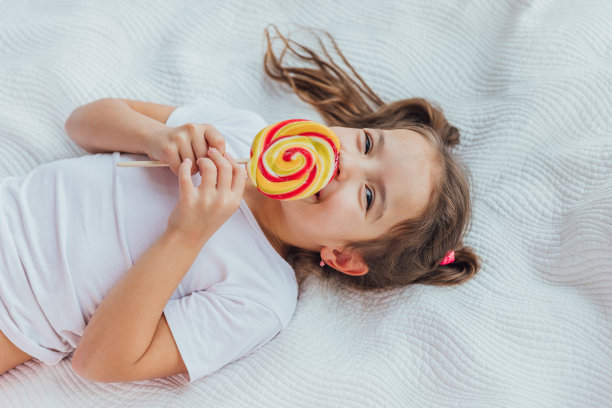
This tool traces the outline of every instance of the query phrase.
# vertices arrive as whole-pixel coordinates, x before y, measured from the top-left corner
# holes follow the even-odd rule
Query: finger
[[[199,187],[200,190],[214,190],[216,186],[217,178],[217,167],[211,159],[207,158],[199,158],[198,161],[198,166],[200,171],[201,179],[201,183]]]
[[[222,155],[226,152],[225,139],[223,136],[214,126],[210,125],[206,125],[205,137],[208,148],[213,147],[217,149]]]
[[[232,167],[232,180],[231,191],[238,193],[243,194],[245,186],[247,179],[247,173],[244,165],[237,163],[233,157],[228,153],[226,151],[225,155]]]
[[[209,147],[208,154],[210,158],[215,164],[217,168],[217,189],[224,189],[231,190],[232,174],[232,168],[229,162],[217,149],[213,147]]]
[[[179,146],[179,152],[182,162],[186,159],[190,159],[192,166],[190,170],[191,175],[197,174],[198,169],[196,165],[196,159],[190,143],[184,140]]]
[[[165,154],[165,156],[168,160],[166,161],[168,164],[171,170],[174,174],[178,176],[179,174],[179,170],[180,166],[182,163],[179,153],[173,149],[168,148]]]
[[[198,125],[194,134],[192,135],[191,142],[192,149],[195,155],[196,160],[200,158],[206,157],[207,149],[207,144],[205,139],[205,135],[206,129],[204,125]]]
[[[180,164],[178,175],[179,179],[179,183],[180,195],[187,199],[191,199],[193,192],[194,186],[191,177],[190,171],[192,164],[190,160],[191,159],[187,159]]]

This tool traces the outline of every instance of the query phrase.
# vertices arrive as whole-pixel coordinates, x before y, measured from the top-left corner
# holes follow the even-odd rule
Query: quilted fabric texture
[[[261,349],[190,386],[183,376],[125,384],[99,384],[80,379],[71,369],[68,358],[54,367],[28,362],[0,376],[0,406],[248,407],[604,407],[612,400],[612,2],[606,0],[426,1],[406,0],[370,2],[312,0],[307,3],[272,1],[150,0],[146,2],[94,2],[60,1],[0,2],[0,177],[24,174],[41,163],[86,154],[63,132],[64,121],[76,106],[107,96],[181,105],[203,95],[260,113],[270,123],[293,117],[321,118],[290,91],[265,78],[263,71],[264,29],[271,22],[303,43],[316,47],[316,40],[297,26],[324,28],[332,33],[351,64],[386,102],[420,95],[440,105],[461,134],[461,143],[453,151],[470,168],[474,201],[473,222],[465,241],[482,257],[483,268],[469,283],[449,289],[417,286],[380,294],[363,295],[350,291],[325,291],[316,279],[310,279],[289,327]]]

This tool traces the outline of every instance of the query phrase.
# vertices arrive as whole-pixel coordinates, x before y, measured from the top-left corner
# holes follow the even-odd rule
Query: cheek
[[[357,204],[349,202],[347,198],[338,196],[326,201],[325,203],[321,203],[322,208],[322,212],[328,221],[337,223],[339,222],[344,223],[356,220],[360,215],[360,209]]]
[[[286,215],[290,215],[294,225],[307,230],[322,231],[337,228],[347,228],[362,216],[360,207],[358,203],[351,203],[346,194],[340,194],[332,196],[317,204],[306,204],[302,205],[295,202],[286,202]]]

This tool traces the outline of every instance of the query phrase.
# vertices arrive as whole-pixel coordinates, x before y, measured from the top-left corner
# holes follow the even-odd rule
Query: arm
[[[198,159],[198,165],[203,178],[200,186],[194,188],[189,171],[191,164],[187,159],[179,168],[180,198],[169,218],[166,232],[148,249],[134,265],[115,285],[101,302],[89,323],[74,353],[72,364],[76,372],[89,379],[106,382],[131,381],[170,375],[186,370],[170,334],[163,313],[165,305],[179,283],[194,261],[203,245],[239,206],[246,181],[246,170],[233,160],[223,156],[217,150],[209,149],[210,159]]]
[[[139,101],[109,98],[103,98],[76,108],[67,119],[65,125],[65,131],[77,144],[90,153],[117,151],[146,154],[146,139],[148,135],[167,127],[165,123],[170,115],[176,108],[171,106]]]
[[[153,340],[153,336],[162,318],[164,306],[195,259],[200,249],[200,245],[183,239],[180,235],[166,231],[141,257],[105,297],[96,310],[79,343],[72,359],[72,366],[76,372],[87,378],[98,381],[132,381],[139,361]],[[184,363],[181,367],[176,358],[169,371],[185,372]],[[153,371],[160,372],[162,367],[148,367]],[[171,349],[164,352],[170,355]]]
[[[184,239],[174,232],[166,231],[141,257],[104,298],[91,319],[75,351],[72,362],[73,369],[82,376],[95,381],[125,381],[171,375],[187,371],[174,342],[169,342],[167,323],[162,315],[164,306],[180,281],[186,273],[197,256],[201,247],[198,243]],[[159,325],[160,335],[165,337],[160,349],[152,349],[153,353],[170,360],[160,360],[151,362],[149,356],[143,359],[147,364],[144,371],[139,363],[152,343]],[[164,339],[157,338],[157,343]]]
[[[65,131],[77,144],[90,153],[111,152],[115,151],[142,154],[146,154],[153,160],[159,160],[168,164],[172,172],[177,175],[179,166],[184,159],[189,158],[192,162],[191,175],[198,171],[196,165],[198,158],[206,157],[209,145],[224,153],[225,151],[225,140],[218,130],[209,124],[189,123],[176,127],[166,126],[167,119],[176,107],[134,100],[104,98],[79,107],[72,112],[65,124]]]

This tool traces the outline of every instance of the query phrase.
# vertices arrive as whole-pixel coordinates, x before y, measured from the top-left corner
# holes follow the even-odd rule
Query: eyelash
[[[368,132],[365,132],[364,130],[365,138],[365,154],[368,154],[371,150],[372,143],[372,139]]]
[[[366,185],[366,203],[367,201],[366,211],[369,210],[372,205],[373,201],[373,194],[371,190]],[[368,199],[369,197],[369,201]]]
[[[366,186],[366,211],[367,211],[371,208],[373,201],[373,192],[370,188]],[[365,153],[366,155],[371,151],[372,147],[372,139],[368,132],[367,133],[364,129],[365,139]]]

